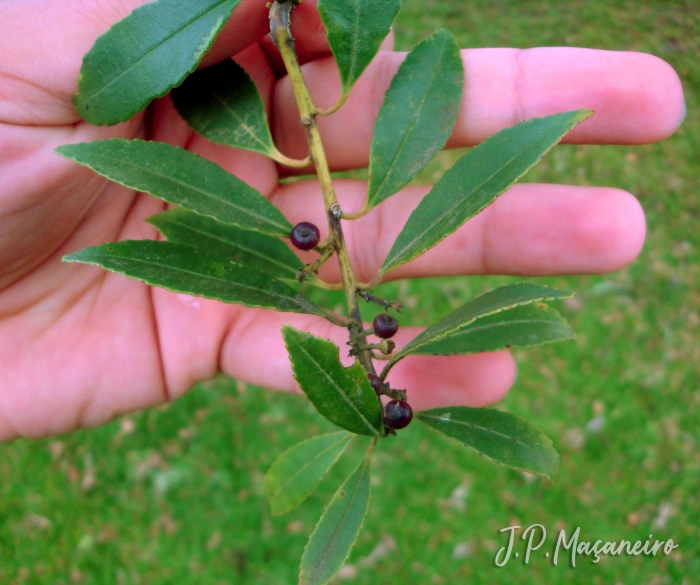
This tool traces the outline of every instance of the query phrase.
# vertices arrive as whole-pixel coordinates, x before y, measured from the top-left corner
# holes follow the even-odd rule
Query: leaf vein
[[[369,469],[369,461],[363,462],[364,468],[357,482],[356,488],[353,493],[351,498],[348,502],[341,518],[335,530],[330,538],[323,552],[322,558],[327,559],[327,551],[331,550],[334,546],[343,523],[350,510],[352,504],[358,496],[360,485]],[[324,567],[325,568],[325,562],[318,564],[312,574],[314,579]]]
[[[374,436],[378,436],[378,432],[364,416],[360,410],[355,405],[343,391],[341,387],[337,385],[335,381],[312,356],[300,343],[296,342],[297,347],[304,353],[316,368],[331,384],[338,391],[344,402],[352,408],[357,414],[366,427],[370,430]]]
[[[214,276],[201,273],[179,267],[171,266],[167,266],[168,269],[186,274],[193,275],[203,279],[221,283],[260,293],[259,292],[263,289],[243,283],[222,279]],[[298,307],[303,308],[296,299],[276,293],[266,289],[261,292],[279,300],[285,301],[288,303],[292,302]],[[131,262],[140,263],[147,266],[153,266],[162,268],[164,264],[139,258],[130,257],[125,259]],[[96,259],[103,257],[111,259],[124,259],[117,256],[106,254],[96,254],[92,257]],[[167,288],[166,286],[158,284],[159,287]],[[146,282],[148,280],[142,279]]]
[[[335,447],[340,443],[344,441],[348,441],[353,437],[349,436],[343,436],[314,457],[308,461],[302,466],[293,474],[284,481],[273,495],[274,498],[279,494],[281,490],[308,467],[322,456]]]
[[[448,422],[455,424],[471,427],[482,431],[486,433],[492,434],[514,442],[531,451],[531,447],[516,438],[510,436],[495,430],[472,423],[452,419]],[[444,421],[443,417],[432,415],[419,414],[420,418]]]
[[[260,253],[255,249],[243,245],[239,243],[234,243],[221,237],[214,235],[209,232],[203,231],[189,225],[176,221],[172,221],[172,224],[177,225],[185,229],[223,243],[238,248],[269,262],[284,268],[288,272],[292,271],[292,272],[296,273],[296,269],[292,269],[286,264],[277,260],[277,259]]]
[[[128,165],[148,175],[185,188],[228,206],[239,211],[244,214],[279,227],[283,227],[267,216],[256,213],[254,211],[236,204],[224,198],[218,197],[216,194],[197,187],[192,184],[176,179],[169,175],[156,173],[151,169],[137,164],[132,161],[119,158],[100,153],[101,154],[91,154],[96,158],[102,158],[111,162],[118,162],[122,165]],[[138,185],[131,184],[126,181],[119,180],[118,182],[132,189],[141,190]],[[99,172],[104,176],[110,178],[108,174]],[[158,197],[150,191],[144,191]],[[251,188],[246,183],[246,187]],[[231,174],[231,177],[237,178]]]
[[[396,152],[397,152],[387,170],[380,184],[374,192],[378,194],[381,193],[382,188],[394,171],[399,157],[399,154],[408,140],[410,135],[418,123],[419,118],[420,117],[414,114],[408,127]],[[432,89],[438,76],[439,69],[435,68],[430,79],[428,86],[420,102],[417,112],[420,112],[424,106],[431,89]],[[441,61],[445,54],[446,46],[443,46]],[[375,195],[375,200],[378,195]]]
[[[441,222],[450,215],[456,214],[456,210],[465,202],[465,198],[461,198],[453,205],[445,210],[445,212],[434,221],[432,225],[426,228],[394,254],[394,258],[399,257],[408,249],[414,246],[414,244],[437,224]],[[527,149],[517,153],[494,172],[472,188],[469,193],[469,196],[481,189],[497,175],[502,172],[507,170],[512,164],[528,154]],[[531,143],[529,148],[536,144],[546,136],[545,133],[536,140]]]
[[[266,152],[270,152],[269,145],[265,143],[262,139],[258,137],[253,127],[246,123],[241,116],[237,114],[235,110],[229,107],[228,103],[216,92],[212,91],[212,94],[232,117],[238,121],[240,127],[243,128],[246,133],[263,147]]]
[[[81,102],[86,104],[86,101],[98,96],[138,64],[149,57],[154,52],[184,31],[196,21],[219,9],[223,5],[231,0],[223,0],[215,6],[196,15],[175,31],[156,43],[155,45],[135,61],[131,63],[123,70],[92,93],[88,94]]]

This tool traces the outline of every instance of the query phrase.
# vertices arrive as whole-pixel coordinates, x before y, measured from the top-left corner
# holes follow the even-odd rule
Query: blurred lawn
[[[514,390],[500,406],[535,423],[553,439],[562,457],[561,473],[554,483],[528,477],[493,464],[415,424],[396,441],[387,441],[377,454],[371,511],[345,574],[350,584],[513,584],[528,583],[635,584],[700,583],[700,291],[700,162],[698,101],[700,86],[700,12],[696,1],[609,1],[477,0],[457,2],[406,0],[395,29],[399,48],[406,49],[438,27],[448,26],[467,47],[562,45],[651,52],[672,63],[683,79],[689,113],[682,130],[662,144],[639,147],[558,147],[526,180],[613,186],[633,191],[641,200],[648,215],[649,239],[640,260],[612,276],[541,279],[579,292],[577,299],[561,307],[579,334],[578,341],[517,352],[521,374]],[[0,447],[0,584],[295,584],[299,557],[334,483],[326,480],[317,494],[290,515],[272,519],[262,497],[261,478],[275,457],[292,443],[331,428],[301,399],[222,381],[200,387],[172,406],[123,418],[102,428],[44,441],[20,441]],[[526,567],[521,556],[499,570],[493,563],[495,551],[506,542],[499,528],[538,523],[547,527],[551,551],[555,530],[581,528],[581,540],[673,539],[681,545],[670,557],[607,557],[596,565],[584,556],[573,570],[566,559],[556,567],[538,553]],[[426,324],[481,291],[518,279],[493,277],[437,280],[386,285],[383,292],[408,302],[407,321]],[[422,180],[433,180],[456,153],[444,153]]]

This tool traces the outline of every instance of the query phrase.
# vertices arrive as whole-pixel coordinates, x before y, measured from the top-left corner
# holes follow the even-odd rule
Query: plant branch
[[[359,288],[357,290],[357,295],[364,299],[367,302],[371,302],[379,305],[386,309],[392,308],[399,313],[401,313],[403,308],[403,304],[394,302],[374,296],[366,290]]]
[[[270,9],[270,21],[272,38],[279,50],[285,64],[299,110],[301,124],[305,127],[311,160],[315,166],[324,199],[329,228],[329,239],[334,245],[338,258],[348,308],[350,341],[351,347],[357,349],[357,357],[367,373],[375,373],[370,350],[359,350],[359,346],[363,343],[363,325],[356,294],[358,283],[351,264],[340,221],[342,214],[334,189],[327,160],[316,120],[318,110],[311,97],[304,79],[294,46],[294,41],[290,31],[290,16],[297,0],[286,0],[282,2],[274,1]]]
[[[335,251],[335,246],[326,246],[323,250],[318,259],[312,263],[308,264],[297,272],[297,280],[301,283],[311,274],[316,274],[323,264],[332,256]]]

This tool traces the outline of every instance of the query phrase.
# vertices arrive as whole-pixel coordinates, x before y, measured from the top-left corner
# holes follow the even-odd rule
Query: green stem
[[[371,209],[367,207],[363,207],[359,212],[351,213],[343,212],[343,219],[350,220],[354,220],[359,219],[365,216]]]
[[[297,280],[302,283],[310,274],[317,274],[318,271],[323,265],[333,254],[335,250],[334,247],[327,246],[321,253],[318,259],[312,263],[308,264],[302,269],[300,269],[297,275]]]
[[[307,167],[311,164],[311,159],[308,155],[305,159],[293,159],[286,156],[280,152],[276,148],[270,156],[273,160],[278,163],[291,168],[295,168],[299,169]]]
[[[329,239],[334,245],[337,255],[348,308],[349,322],[350,346],[357,349],[363,342],[363,324],[356,293],[359,284],[354,274],[345,242],[340,221],[342,214],[334,189],[327,160],[318,128],[316,118],[318,110],[311,97],[304,79],[294,46],[294,41],[290,32],[290,13],[298,1],[286,0],[282,2],[274,1],[270,9],[270,18],[272,38],[279,50],[285,65],[293,90],[298,107],[302,124],[305,128],[311,159],[315,166],[323,195],[329,226]],[[370,350],[357,350],[357,358],[368,373],[375,373]]]
[[[336,291],[343,290],[342,283],[329,283],[324,281],[317,277],[313,276],[305,280],[306,283],[318,288],[325,290],[332,291]]]
[[[324,317],[334,324],[341,327],[349,327],[351,324],[351,320],[346,317],[328,309],[322,308],[324,315]]]
[[[395,360],[395,356],[386,356],[387,359],[389,359],[389,363],[386,364],[382,370],[381,374],[378,376],[383,383],[385,381],[391,369],[399,360]]]
[[[315,112],[319,115],[327,116],[332,114],[339,110],[345,103],[347,99],[348,94],[343,90],[337,101],[331,107],[327,108],[317,108]]]

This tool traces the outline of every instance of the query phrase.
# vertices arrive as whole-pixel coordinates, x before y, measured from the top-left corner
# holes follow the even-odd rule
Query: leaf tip
[[[595,111],[592,109],[585,108],[576,111],[577,115],[575,120],[573,126],[575,126],[592,117],[595,115]]]
[[[54,154],[55,154],[67,159],[72,159],[71,155],[70,155],[72,144],[67,144],[59,146],[54,149]]]
[[[95,247],[87,247],[72,253],[64,255],[61,259],[62,262],[71,263],[77,263],[90,264],[89,253],[93,250],[99,246]]]

